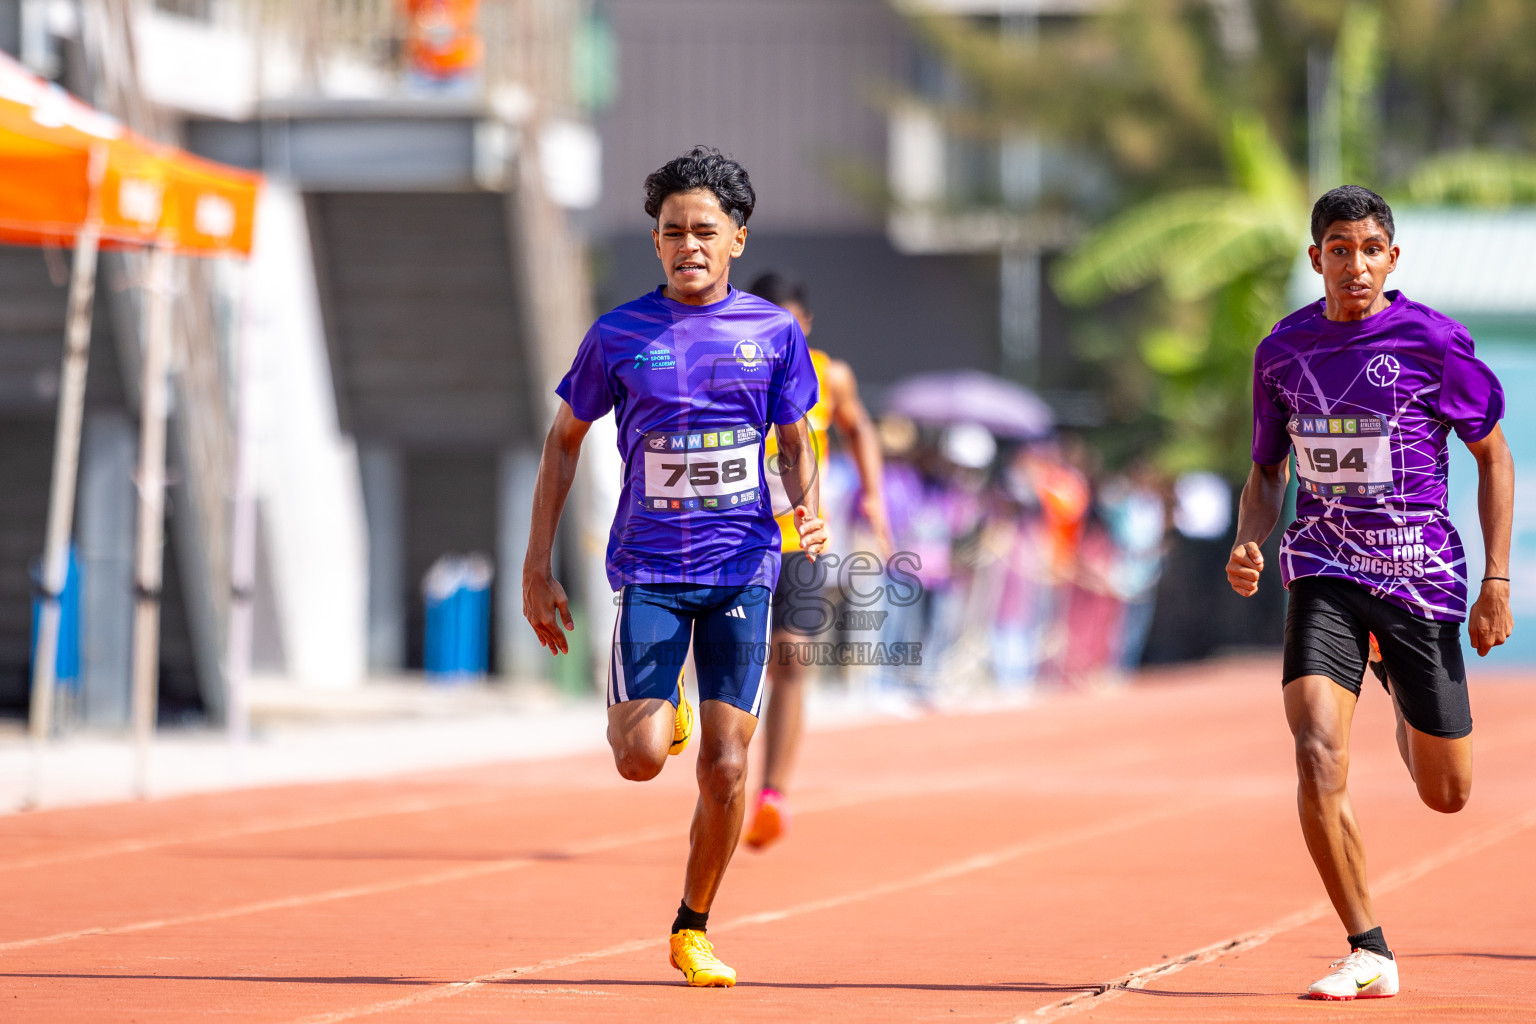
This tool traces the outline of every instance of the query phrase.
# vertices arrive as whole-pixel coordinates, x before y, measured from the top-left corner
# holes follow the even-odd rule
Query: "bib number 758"
[[[690,485],[695,488],[706,488],[722,483],[737,483],[747,478],[747,458],[741,457],[717,462],[701,461],[682,463],[661,463],[660,468],[670,473],[663,486],[670,489],[675,487],[686,473]]]

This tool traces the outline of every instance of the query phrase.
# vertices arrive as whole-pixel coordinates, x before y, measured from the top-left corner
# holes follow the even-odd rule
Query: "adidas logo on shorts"
[[[742,619],[746,618],[744,610],[741,606],[737,606],[726,613],[726,617],[730,617]]]

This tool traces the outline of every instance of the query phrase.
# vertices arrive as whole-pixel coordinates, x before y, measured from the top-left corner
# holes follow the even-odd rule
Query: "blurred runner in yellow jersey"
[[[763,783],[745,841],[754,849],[763,849],[783,835],[788,823],[787,788],[803,731],[805,665],[798,657],[786,657],[782,644],[810,639],[830,626],[832,605],[824,593],[836,571],[813,563],[803,552],[788,500],[774,470],[777,449],[771,436],[764,451],[769,465],[767,477],[782,536],[783,563],[772,609],[772,654],[766,667],[771,690],[761,725],[765,752]],[[820,399],[807,415],[818,460],[817,472],[825,495],[829,429],[835,427],[855,462],[861,482],[860,510],[873,535],[883,564],[893,550],[882,490],[883,465],[878,436],[858,393],[856,379],[849,365],[813,347],[809,353],[818,379]],[[765,273],[752,283],[748,291],[791,312],[809,339],[814,319],[801,284],[777,273]]]

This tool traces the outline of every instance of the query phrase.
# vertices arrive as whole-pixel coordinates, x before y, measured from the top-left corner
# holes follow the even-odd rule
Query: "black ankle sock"
[[[672,926],[673,934],[682,930],[696,930],[702,932],[707,929],[708,912],[699,912],[692,910],[683,900],[680,904],[678,913]]]
[[[1390,959],[1395,959],[1385,943],[1382,929],[1378,926],[1368,931],[1346,937],[1351,949],[1363,949]]]

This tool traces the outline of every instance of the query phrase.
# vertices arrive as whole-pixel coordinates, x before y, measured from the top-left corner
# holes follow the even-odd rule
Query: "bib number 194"
[[[1368,469],[1363,447],[1356,447],[1345,450],[1328,447],[1313,447],[1303,446],[1301,450],[1311,469],[1318,473],[1335,473],[1341,471],[1352,471],[1364,474]]]
[[[1391,440],[1387,425],[1381,417],[1322,417],[1298,416],[1292,418],[1288,426],[1296,453],[1299,487],[1322,497],[1373,497],[1391,493],[1393,486]]]

